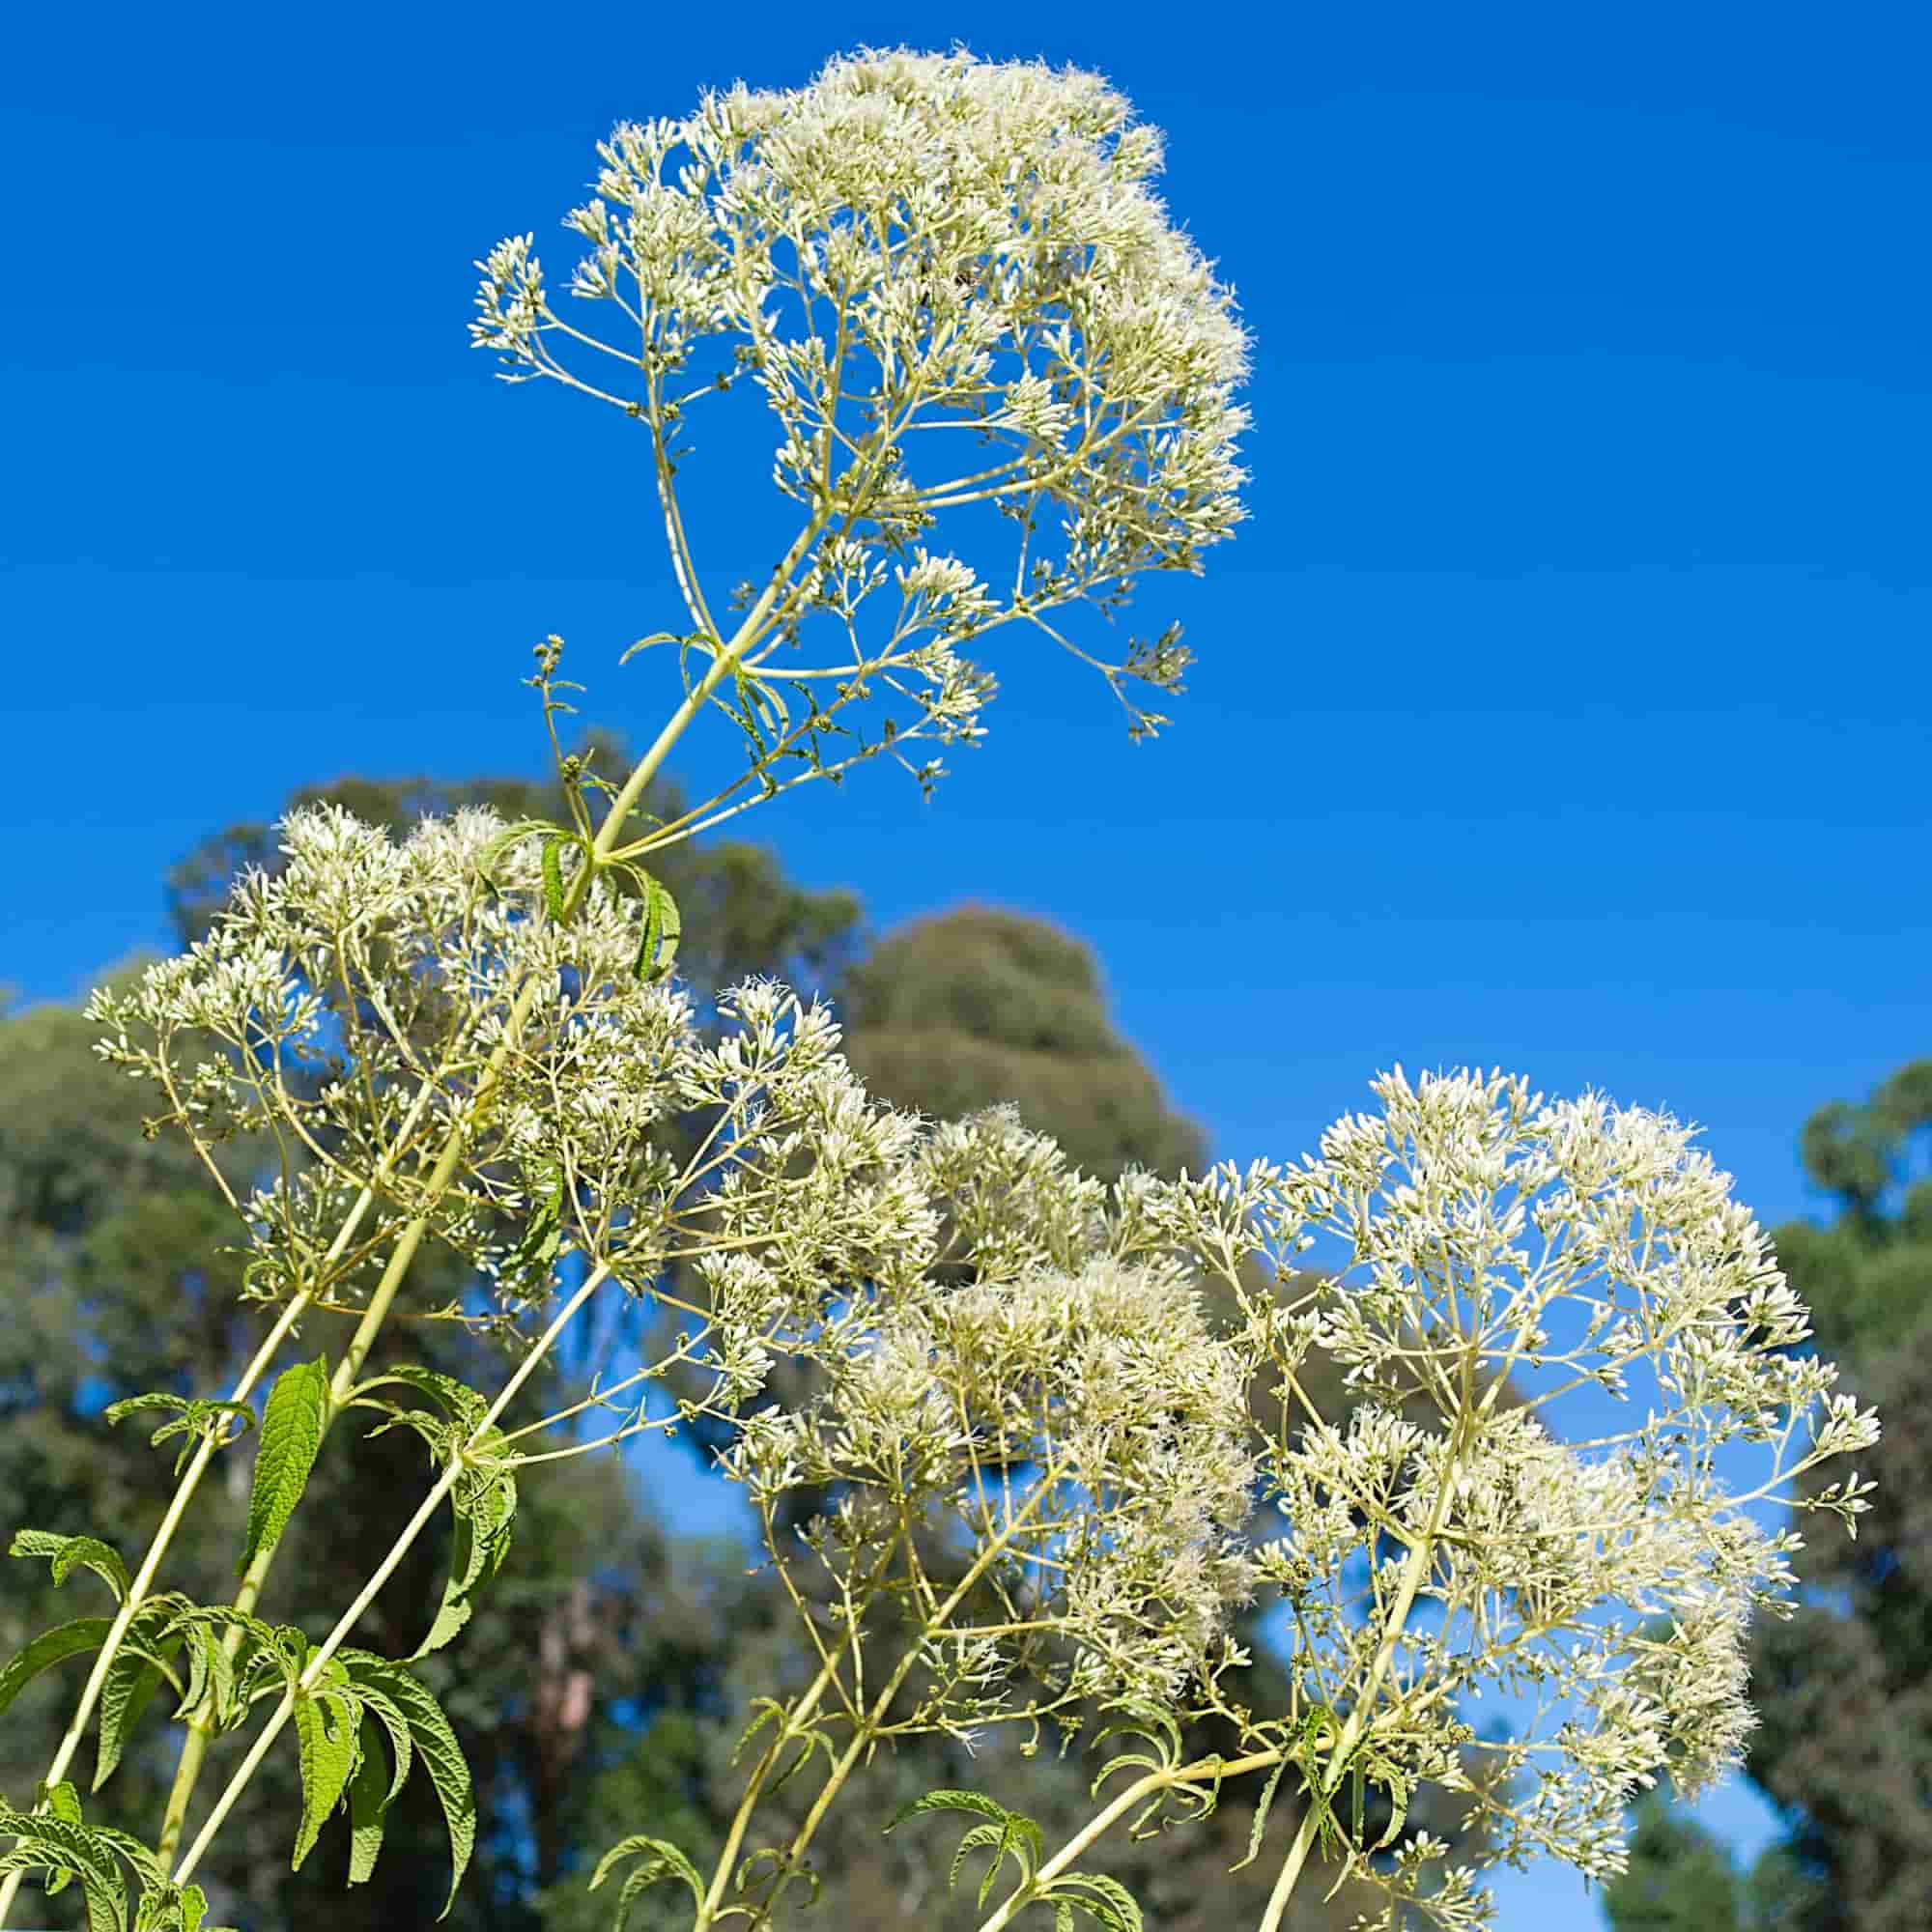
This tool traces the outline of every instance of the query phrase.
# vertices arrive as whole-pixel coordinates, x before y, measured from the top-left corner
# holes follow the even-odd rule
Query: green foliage
[[[326,1356],[291,1367],[276,1379],[265,1405],[243,1550],[236,1565],[237,1577],[244,1575],[257,1555],[276,1546],[303,1492],[320,1447],[329,1409],[329,1374]]]
[[[1739,1881],[1729,1857],[1713,1835],[1653,1792],[1638,1804],[1630,1842],[1630,1860],[1626,1871],[1604,1888],[1604,1907],[1613,1932],[1747,1932],[1747,1920],[1741,1916]]]
[[[16,1556],[45,1556],[51,1558],[51,1577],[56,1587],[65,1582],[74,1568],[83,1566],[107,1581],[117,1603],[126,1603],[131,1584],[121,1555],[100,1539],[85,1535],[66,1535],[24,1527],[15,1532],[8,1553]]]
[[[374,1388],[396,1381],[413,1386],[439,1403],[443,1415],[377,1402],[374,1406],[388,1409],[391,1418],[372,1435],[401,1424],[412,1428],[429,1443],[433,1462],[440,1465],[459,1459],[464,1466],[449,1493],[456,1524],[450,1570],[432,1628],[413,1654],[416,1661],[446,1645],[472,1617],[477,1590],[499,1571],[510,1549],[518,1492],[512,1464],[503,1457],[501,1430],[492,1429],[472,1443],[488,1406],[486,1399],[457,1378],[418,1365],[400,1364],[359,1385],[355,1399],[367,1402]]]
[[[211,1439],[217,1448],[232,1444],[256,1425],[256,1411],[247,1404],[213,1398],[182,1396],[167,1392],[151,1392],[111,1403],[102,1412],[104,1420],[116,1424],[129,1415],[159,1410],[173,1416],[153,1432],[149,1441],[155,1446],[179,1434],[185,1438],[173,1465],[173,1473],[179,1476],[198,1440]]]
[[[44,1808],[25,1814],[0,1802],[0,1837],[13,1837],[14,1848],[0,1857],[0,1873],[38,1870],[45,1875],[50,1895],[78,1881],[85,1906],[88,1932],[229,1932],[204,1923],[208,1903],[200,1886],[176,1886],[148,1847],[123,1831],[85,1824],[72,1784],[63,1782],[44,1792]],[[136,1885],[130,1894],[127,1873],[132,1872]]]

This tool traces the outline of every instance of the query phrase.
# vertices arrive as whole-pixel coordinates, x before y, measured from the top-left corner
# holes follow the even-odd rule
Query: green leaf
[[[146,1710],[162,1682],[163,1673],[156,1662],[126,1643],[111,1661],[100,1693],[97,1764],[91,1789],[98,1793],[119,1764],[128,1736]]]
[[[1058,1902],[1089,1915],[1107,1932],[1144,1932],[1144,1919],[1140,1907],[1130,1891],[1118,1880],[1102,1874],[1065,1874],[1057,1882],[1054,1896]],[[1081,1895],[1082,1890],[1093,1893],[1092,1897]]]
[[[404,1669],[371,1653],[348,1650],[338,1653],[355,1687],[384,1692],[404,1714],[416,1747],[426,1767],[443,1811],[451,1847],[453,1869],[449,1894],[440,1918],[447,1916],[473,1852],[476,1830],[476,1810],[469,1770],[454,1733],[433,1695]]]
[[[624,869],[636,880],[644,903],[645,917],[644,930],[633,968],[634,976],[650,983],[664,978],[671,971],[681,935],[681,917],[672,895],[657,879],[641,867],[628,865]]]
[[[1231,1873],[1242,1869],[1257,1858],[1263,1839],[1270,1807],[1277,1789],[1290,1762],[1285,1755],[1274,1767],[1265,1782],[1256,1807],[1250,1831],[1248,1850],[1244,1858],[1229,1869]]]
[[[102,1413],[112,1425],[132,1414],[159,1410],[173,1412],[173,1419],[163,1423],[150,1436],[152,1447],[178,1434],[186,1437],[173,1466],[178,1476],[191,1453],[194,1440],[210,1436],[217,1448],[231,1445],[255,1425],[256,1415],[249,1404],[210,1398],[190,1398],[167,1392],[151,1392],[112,1403]],[[239,1425],[230,1435],[225,1428],[231,1419]]]
[[[479,874],[493,893],[497,891],[494,875],[495,867],[504,852],[528,838],[547,835],[564,837],[570,836],[563,828],[544,819],[526,819],[512,824],[494,837],[478,857],[477,864]]]
[[[23,1814],[0,1804],[0,1835],[15,1837],[14,1849],[0,1859],[0,1872],[40,1868],[80,1880],[89,1932],[128,1932],[128,1888],[111,1836],[67,1816],[45,1813]]]
[[[972,1851],[989,1846],[1000,1846],[1003,1836],[1001,1828],[987,1821],[972,1828],[963,1835],[955,1852],[949,1873],[949,1891],[955,1889],[961,1870],[967,1858]],[[1000,1861],[996,1858],[990,1870],[996,1871]],[[982,1893],[980,1903],[983,1908],[984,1898]]]
[[[526,1275],[537,1275],[545,1281],[562,1244],[561,1215],[565,1195],[565,1175],[560,1167],[531,1175],[530,1203],[522,1238],[501,1264],[498,1278],[514,1283]],[[474,1413],[479,1416],[488,1406],[477,1397]]]
[[[4,1712],[25,1685],[43,1670],[66,1658],[99,1647],[105,1639],[113,1622],[105,1616],[74,1620],[52,1629],[32,1640],[0,1672],[0,1712]]]
[[[671,1876],[685,1881],[696,1902],[702,1907],[703,1888],[698,1873],[686,1854],[671,1841],[636,1833],[622,1840],[603,1856],[589,1880],[588,1890],[598,1889],[620,1861],[641,1855],[643,1861],[628,1875],[619,1896],[611,1932],[623,1932],[634,1901],[649,1887]]]
[[[980,1793],[965,1790],[936,1789],[902,1805],[884,1829],[888,1834],[906,1819],[939,1810],[955,1810],[969,1812],[1003,1826],[1010,1815],[1004,1806]]]
[[[37,1789],[36,1806],[77,1826],[83,1822],[79,1797],[72,1781],[63,1779],[49,1787],[43,1782]],[[58,1894],[71,1883],[73,1875],[71,1871],[63,1871],[49,1877],[45,1889],[49,1895]]]
[[[235,1574],[243,1576],[259,1552],[274,1548],[302,1493],[321,1442],[328,1412],[329,1381],[326,1356],[311,1363],[294,1365],[278,1378],[265,1406],[260,1445],[257,1454],[244,1549]]]
[[[290,1867],[298,1871],[317,1840],[322,1825],[341,1802],[355,1769],[361,1714],[360,1700],[351,1691],[335,1689],[298,1696],[294,1710],[303,1799],[302,1816]]]
[[[512,1472],[500,1471],[467,1471],[451,1489],[451,1502],[457,1516],[450,1573],[432,1629],[412,1658],[412,1662],[442,1647],[471,1619],[475,1592],[499,1570],[508,1553],[518,1494]],[[492,1430],[476,1449],[484,1451],[501,1441],[501,1431]]]
[[[541,857],[542,880],[546,910],[553,923],[560,925],[564,921],[564,892],[561,867],[561,852],[564,841],[560,837],[551,837],[544,841]]]
[[[418,1389],[438,1402],[455,1421],[466,1425],[465,1434],[470,1433],[488,1408],[488,1403],[482,1395],[456,1378],[416,1365],[406,1364],[385,1370],[383,1376],[364,1385],[371,1388],[391,1380],[399,1380]]]
[[[398,1411],[373,1434],[405,1422],[423,1433],[440,1462],[454,1456],[480,1459],[482,1466],[465,1468],[449,1492],[456,1520],[449,1577],[430,1632],[410,1661],[414,1662],[444,1646],[471,1618],[475,1592],[498,1571],[509,1550],[518,1493],[512,1467],[491,1466],[489,1459],[502,1446],[501,1432],[493,1428],[471,1442],[488,1406],[482,1396],[458,1379],[411,1364],[387,1372],[364,1387],[399,1379],[425,1392],[450,1412],[452,1423],[439,1431],[421,1411]],[[561,1200],[562,1180],[559,1174],[555,1199]]]
[[[388,1734],[395,1764],[384,1804],[392,1803],[405,1784],[413,1760],[413,1745],[407,1716],[395,1700],[365,1679],[355,1679],[355,1687],[365,1705],[365,1717],[373,1715]]]
[[[85,1567],[105,1580],[119,1603],[126,1603],[131,1586],[125,1565],[118,1552],[100,1539],[89,1535],[71,1536],[24,1527],[15,1533],[8,1553],[23,1557],[51,1557],[52,1581],[58,1588],[76,1567]]]
[[[397,1787],[393,1784],[385,1790],[384,1776],[385,1761],[381,1745],[382,1729],[366,1710],[361,1720],[357,1760],[348,1789],[352,1834],[348,1884],[353,1886],[366,1881],[373,1872],[384,1839],[386,1810]]]

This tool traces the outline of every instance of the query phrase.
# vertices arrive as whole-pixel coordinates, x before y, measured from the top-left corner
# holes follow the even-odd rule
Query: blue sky
[[[1922,19],[1904,9],[1630,8],[1301,9],[1189,41],[1173,12],[1120,5],[1049,20],[960,7],[610,11],[374,8],[32,11],[10,23],[0,111],[14,292],[0,326],[0,569],[11,649],[0,804],[13,887],[0,977],[30,999],[70,997],[113,958],[164,938],[159,875],[201,834],[338,774],[533,770],[541,741],[523,677],[536,637],[564,634],[588,717],[645,734],[666,707],[661,661],[613,662],[624,642],[677,620],[637,431],[553,388],[504,388],[465,340],[477,255],[526,229],[559,270],[575,254],[557,229],[613,120],[686,113],[704,84],[803,85],[831,53],[901,41],[1099,69],[1170,136],[1163,197],[1236,292],[1256,339],[1249,521],[1199,579],[1145,579],[1125,623],[1144,636],[1179,617],[1199,662],[1160,741],[1135,747],[1091,671],[1008,630],[987,654],[1003,694],[931,806],[889,764],[740,819],[806,883],[857,888],[875,930],[976,897],[1059,922],[1095,947],[1122,1024],[1226,1157],[1298,1156],[1379,1066],[1501,1063],[1552,1093],[1591,1086],[1694,1120],[1763,1220],[1819,1211],[1795,1157],[1803,1119],[1928,1050],[1927,529],[1932,359],[1922,230],[1932,186]],[[760,404],[734,395],[688,471],[692,524],[722,582],[756,572],[780,517]],[[1501,1875],[1504,1932],[1597,1921],[1562,1874]],[[735,767],[723,734],[680,756],[693,794]],[[1734,1793],[1707,1814],[1754,1844],[1764,1814]]]

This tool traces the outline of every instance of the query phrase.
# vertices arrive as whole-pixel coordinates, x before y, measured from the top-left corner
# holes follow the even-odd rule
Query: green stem
[[[693,1932],[706,1932],[714,1925],[726,1884],[766,1780],[794,1734],[792,1728],[800,1719],[810,1718],[835,1680],[837,1658],[828,1658],[817,1677],[787,1715],[786,1728],[773,1741],[754,1768],[714,1868],[713,1878],[694,1922]]]
[[[180,1482],[91,1669],[74,1713],[43,1782],[49,1787],[63,1779],[79,1747],[109,1670],[137,1610],[148,1597],[162,1559],[213,1456],[215,1444],[213,1435],[203,1437]],[[363,1188],[323,1261],[322,1273],[345,1251],[427,1105],[433,1090],[427,1082],[418,1093],[392,1147]],[[231,1391],[229,1401],[244,1402],[269,1371],[279,1349],[314,1298],[312,1290],[302,1290],[289,1301]],[[4,1925],[24,1875],[16,1869],[0,1882],[0,1927]]]
[[[466,1470],[468,1454],[479,1445],[569,1322],[611,1275],[608,1262],[591,1270],[505,1384],[354,1602],[311,1657],[296,1684],[286,1692],[215,1804],[174,1877],[174,1883],[185,1884],[206,1852],[216,1832],[272,1743],[293,1714],[297,1697],[311,1690],[330,1660]]]
[[[1159,1792],[1179,1785],[1221,1779],[1273,1767],[1281,1761],[1282,1751],[1268,1750],[1230,1761],[1208,1759],[1172,1771],[1152,1772],[1125,1788],[1036,1873],[1032,1885],[1019,1889],[983,1921],[978,1932],[1000,1932],[1020,1911],[1033,1902],[1121,1818]]]
[[[780,1878],[795,1870],[834,1800],[849,1776],[863,1751],[874,1741],[891,1704],[917,1661],[923,1644],[942,1630],[975,1585],[1008,1547],[1052,1483],[1043,1480],[1037,1492],[1035,1501],[987,1545],[943,1604],[937,1607],[922,1628],[919,1641],[907,1645],[899,1662],[865,1718],[856,1723],[852,1740],[837,1763],[799,1829],[787,1852]],[[777,1890],[753,1921],[749,1932],[757,1932],[769,1922],[770,1904],[778,1897]],[[855,1646],[860,1638],[855,1622],[852,1638]]]
[[[674,746],[737,659],[750,646],[791,574],[819,533],[823,518],[812,518],[776,569],[771,582],[697,687],[670,718],[610,806],[592,845],[595,857],[607,856],[619,841],[626,821]],[[428,1226],[427,1212],[412,1219],[404,1232],[331,1383],[329,1406],[324,1417],[325,1435],[349,1399],[356,1378]],[[213,1732],[213,1710],[205,1707],[190,1720],[164,1818],[157,1855],[167,1861],[179,1843]],[[481,1109],[495,1090],[535,997],[532,984],[520,992],[504,1033],[478,1084],[475,1108]],[[465,1146],[461,1129],[452,1133],[428,1182],[432,1208],[452,1181]],[[251,1611],[275,1556],[273,1547],[257,1553],[234,1602],[238,1609]],[[572,879],[564,903],[565,918],[575,916],[596,868],[593,863],[581,868]],[[225,1634],[224,1646],[232,1658],[242,1637],[238,1628]],[[209,1835],[205,1827],[197,1849]]]
[[[1258,1927],[1258,1932],[1278,1932],[1290,1899],[1328,1806],[1343,1780],[1355,1748],[1368,1726],[1414,1601],[1431,1568],[1455,1479],[1457,1461],[1476,1419],[1466,1412],[1459,1420],[1456,1438],[1448,1455],[1425,1530],[1412,1546],[1384,1623],[1384,1634],[1370,1670],[1329,1754]]]

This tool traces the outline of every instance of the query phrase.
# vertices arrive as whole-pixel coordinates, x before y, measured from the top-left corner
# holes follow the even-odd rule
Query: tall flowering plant
[[[1550,1103],[1501,1072],[1378,1078],[1377,1113],[1337,1122],[1314,1158],[1102,1186],[1004,1107],[948,1122],[877,1104],[851,1075],[833,1014],[763,978],[731,988],[714,1039],[674,974],[680,911],[649,867],[653,853],[790,787],[888,752],[929,789],[944,770],[907,748],[977,742],[994,681],[965,652],[1023,622],[1098,668],[1141,737],[1169,723],[1128,694],[1180,689],[1179,628],[1106,663],[1067,636],[1072,606],[1118,607],[1140,571],[1188,569],[1236,526],[1247,339],[1230,297],[1150,191],[1161,142],[1093,74],[868,49],[796,91],[710,94],[690,119],[618,128],[570,228],[585,247],[559,313],[530,236],[488,254],[472,332],[515,379],[560,382],[642,425],[683,619],[624,653],[674,645],[684,694],[636,770],[611,780],[560,752],[560,641],[538,645],[536,674],[570,822],[430,817],[401,843],[331,808],[285,819],[280,871],[243,875],[207,940],[89,1006],[104,1055],[159,1096],[150,1131],[186,1134],[232,1211],[262,1343],[224,1397],[157,1393],[119,1405],[178,1444],[176,1494],[137,1559],[74,1526],[19,1528],[13,1553],[94,1577],[115,1606],[37,1636],[0,1674],[0,1706],[58,1660],[93,1657],[70,1727],[31,1800],[0,1808],[0,1922],[27,1870],[80,1888],[91,1932],[209,1932],[197,1868],[266,1754],[290,1732],[302,1778],[295,1863],[346,1813],[350,1884],[373,1870],[389,1803],[419,1773],[443,1805],[457,1896],[476,1825],[457,1739],[413,1667],[460,1631],[510,1546],[521,1481],[645,1428],[651,1389],[735,1433],[721,1466],[753,1504],[818,1668],[805,1690],[752,1704],[742,1802],[709,1870],[645,1820],[594,1867],[620,1927],[649,1887],[686,1887],[692,1928],[776,1925],[810,1898],[811,1841],[859,1762],[900,1737],[1012,1724],[1118,1741],[1086,1826],[1057,1849],[993,1791],[933,1791],[884,1827],[963,1818],[952,1872],[980,1857],[983,1932],[1021,1918],[1139,1928],[1137,1901],[1082,1859],[1106,1833],[1206,1815],[1229,1779],[1261,1779],[1250,1855],[1279,1862],[1259,1932],[1274,1932],[1313,1859],[1382,1890],[1381,1926],[1484,1924],[1486,1894],[1405,1816],[1425,1782],[1463,1793],[1500,1858],[1550,1852],[1597,1877],[1619,1869],[1621,1809],[1662,1771],[1690,1791],[1736,1764],[1749,1724],[1741,1641],[1750,1615],[1781,1608],[1797,1541],[1750,1514],[1803,1470],[1876,1440],[1877,1420],[1838,1394],[1758,1228],[1682,1125],[1593,1096]],[[437,1473],[397,1543],[327,1634],[264,1620],[257,1605],[318,1458],[355,1454],[336,1426],[350,1412],[422,1436]],[[718,605],[675,485],[688,415],[750,383],[777,419],[773,477],[801,519],[778,563]],[[685,1323],[664,1356],[597,1382],[607,1435],[546,1450],[544,1436],[586,1407],[531,1415],[532,1375],[591,1303],[616,1295],[670,1306]],[[479,1287],[446,1315],[500,1334],[511,1366],[488,1391],[423,1368],[366,1368],[426,1240],[461,1256]],[[211,1465],[254,1450],[250,1511],[232,1602],[203,1605],[164,1586],[164,1563]],[[91,1819],[70,1770],[92,1732],[98,1794],[163,1683],[185,1738],[165,1814],[148,1837]],[[357,1620],[443,1508],[455,1522],[448,1581],[408,1658],[356,1647]],[[689,726],[716,706],[744,733],[741,776],[675,822],[639,824],[638,801]],[[1289,1645],[1289,1708],[1252,1711],[1231,1615],[1260,1598],[1278,1606]],[[1012,575],[993,581],[928,541],[943,509],[989,503],[1017,526]],[[1535,1705],[1513,1735],[1477,1739],[1462,1711],[1491,1686]],[[759,1843],[760,1804],[796,1776],[817,1781],[795,1831]],[[1352,1406],[1323,1416],[1302,1386],[1311,1350],[1345,1364]],[[239,1766],[188,1829],[210,1742],[251,1732]],[[1645,1420],[1591,1435],[1578,1399],[1630,1399],[1637,1377]],[[1185,1727],[1211,1715],[1242,1741],[1236,1753],[1188,1759]],[[812,1364],[811,1395],[787,1409],[764,1398],[779,1361]],[[273,1153],[243,1188],[215,1151],[253,1135]],[[1714,1452],[1758,1444],[1763,1480],[1727,1488]],[[1866,1485],[1850,1475],[1806,1499],[1855,1523]],[[1244,1532],[1258,1499],[1279,1505],[1285,1534],[1257,1548]],[[1292,1775],[1299,1824],[1273,1843],[1269,1803]],[[1259,1430],[1247,1395],[1259,1377],[1280,1400],[1280,1427]],[[1324,1233],[1347,1262],[1312,1277],[1295,1261]],[[676,1155],[668,1123],[696,1110],[713,1124]],[[1218,1281],[1240,1318],[1210,1323],[1203,1289]],[[1361,1820],[1373,1785],[1391,1822],[1372,1844]]]

